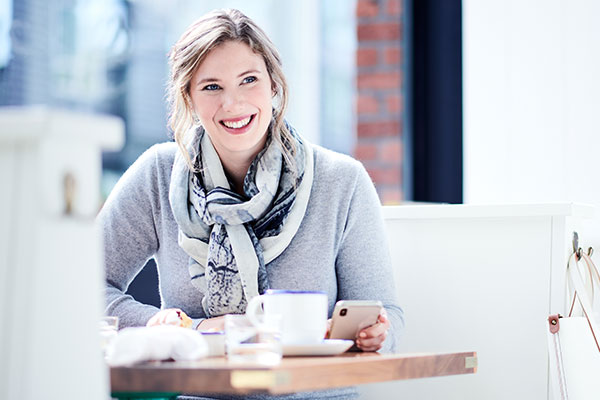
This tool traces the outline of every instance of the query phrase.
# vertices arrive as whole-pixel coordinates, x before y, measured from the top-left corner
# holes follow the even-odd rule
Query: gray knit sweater
[[[328,293],[330,317],[336,301],[343,299],[365,299],[382,300],[392,325],[382,351],[394,351],[403,321],[403,313],[397,303],[388,247],[379,199],[369,176],[357,160],[314,145],[314,180],[306,213],[297,233],[285,251],[267,266],[268,279],[272,289],[316,290]],[[178,149],[175,143],[164,143],[151,147],[129,168],[114,188],[97,218],[103,234],[106,272],[107,314],[119,316],[121,327],[144,325],[159,310],[153,306],[141,304],[124,293],[131,282],[150,258],[154,258],[157,265],[162,308],[180,308],[195,320],[195,326],[205,317],[199,291],[191,284],[187,266],[189,257],[177,244],[178,228],[172,213],[168,197],[171,171],[175,155]]]

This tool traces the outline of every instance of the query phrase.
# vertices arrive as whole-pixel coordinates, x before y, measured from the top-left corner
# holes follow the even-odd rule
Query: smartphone
[[[381,301],[363,300],[341,300],[336,303],[333,313],[329,339],[346,339],[355,340],[359,331],[376,323],[383,307]]]

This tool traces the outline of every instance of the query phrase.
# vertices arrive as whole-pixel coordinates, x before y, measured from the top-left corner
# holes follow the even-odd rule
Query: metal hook
[[[76,182],[75,178],[73,174],[67,171],[63,177],[63,192],[65,205],[64,210],[64,214],[69,215],[73,213],[74,209],[73,204],[74,206],[74,202],[76,187]]]
[[[581,249],[579,246],[579,241],[578,234],[575,230],[573,233],[573,238],[572,243],[573,247],[573,251],[575,254],[577,259],[580,259],[581,257]]]
[[[592,257],[594,251],[592,247],[589,247],[588,250],[588,256],[591,257]]]

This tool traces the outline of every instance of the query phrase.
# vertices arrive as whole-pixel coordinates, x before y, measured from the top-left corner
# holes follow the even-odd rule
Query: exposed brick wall
[[[402,20],[403,6],[402,0],[358,0],[356,9],[358,46],[356,55],[357,73],[357,96],[356,100],[357,120],[357,139],[354,156],[362,161],[374,182],[382,202],[386,204],[394,204],[403,200],[402,185],[402,128],[404,99],[402,90],[404,73],[403,68],[403,53]]]

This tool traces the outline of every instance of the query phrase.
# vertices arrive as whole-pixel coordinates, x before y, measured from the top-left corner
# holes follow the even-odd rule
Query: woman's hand
[[[172,308],[159,311],[147,322],[146,326],[171,325],[184,327],[189,328],[192,322],[190,318],[181,310],[176,308]]]
[[[220,317],[209,318],[204,320],[198,325],[197,330],[202,331],[208,332],[223,331],[224,329],[224,316],[218,316]]]
[[[386,338],[388,329],[389,329],[390,325],[385,309],[382,310],[378,318],[378,322],[373,325],[363,329],[359,333],[355,342],[357,347],[361,350],[369,352],[381,349],[383,343]]]
[[[325,339],[329,339],[331,328],[332,323],[332,319],[331,318],[327,320],[326,324],[326,328]]]

